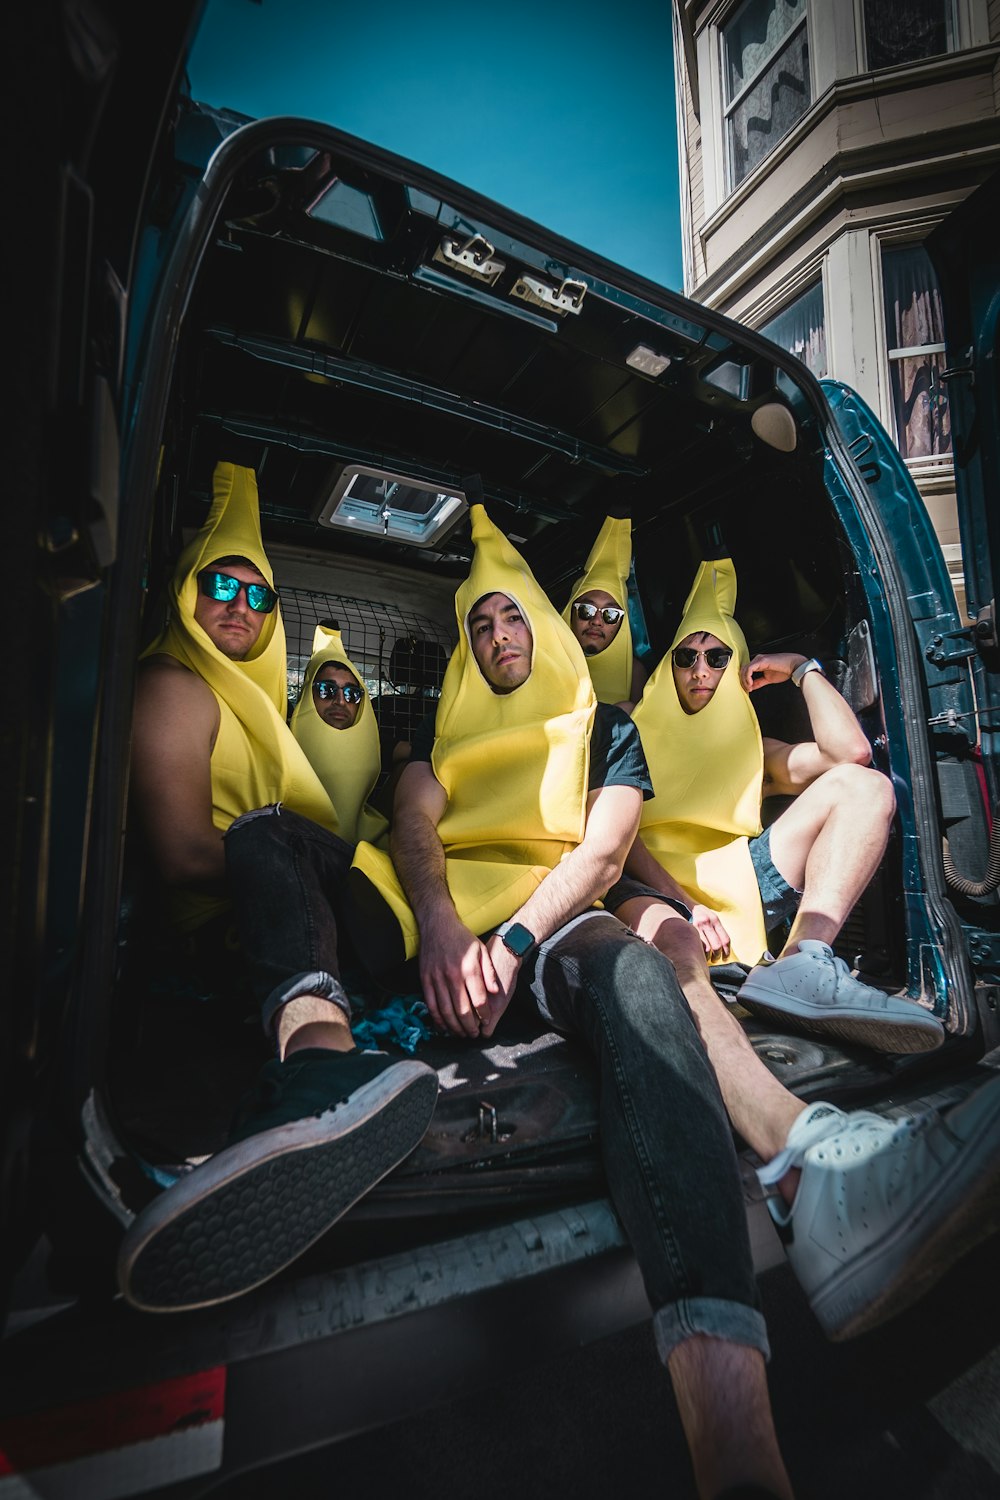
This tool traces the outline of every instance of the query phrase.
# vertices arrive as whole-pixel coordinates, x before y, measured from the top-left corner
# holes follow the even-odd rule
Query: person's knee
[[[837,802],[863,808],[868,820],[880,815],[888,822],[894,814],[896,805],[894,790],[888,777],[876,769],[853,764],[842,764],[825,773],[824,781],[829,777],[829,790]]]

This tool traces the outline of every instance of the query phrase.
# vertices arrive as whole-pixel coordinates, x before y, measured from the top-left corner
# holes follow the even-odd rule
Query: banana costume
[[[522,557],[488,518],[482,504],[471,507],[474,555],[469,576],[456,593],[458,642],[447,667],[437,711],[432,767],[449,800],[437,830],[445,851],[448,886],[460,918],[474,933],[483,934],[511,916],[566,854],[580,843],[585,831],[589,776],[590,736],[597,702],[580,644],[540,588]],[[519,608],[533,635],[532,671],[525,682],[508,694],[495,694],[481,672],[472,651],[468,620],[473,605],[485,595],[498,592],[508,595]],[[388,856],[361,842],[353,864],[379,889],[401,925],[407,959],[418,951],[418,929]]]
[[[336,833],[337,816],[320,780],[286,724],[286,641],[279,605],[265,619],[257,641],[245,660],[234,662],[221,653],[195,619],[199,572],[222,556],[245,556],[273,588],[273,573],[262,543],[256,476],[251,469],[222,462],[216,466],[213,477],[213,497],[207,520],[182,553],[169,588],[170,620],[163,632],[141,656],[170,655],[205,681],[218,701],[221,721],[210,763],[213,825],[223,831],[244,812],[279,801]],[[224,898],[182,888],[171,893],[167,918],[175,931],[190,932],[227,907]]]
[[[363,685],[362,677],[346,654],[340,630],[318,624],[314,634],[311,657],[306,669],[302,691],[291,718],[291,730],[320,778],[336,810],[340,836],[353,843],[362,838],[378,844],[388,833],[388,821],[365,801],[374,788],[380,769],[380,749],[378,728],[369,696],[366,690],[353,724],[340,730],[324,722],[316,707],[311,686],[321,668],[330,663],[344,667]]]
[[[625,612],[616,636],[603,652],[586,658],[598,701],[613,704],[628,700],[631,695],[634,648],[627,606],[627,584],[632,558],[631,520],[609,517],[605,521],[591,550],[583,574],[574,586],[562,617],[571,625],[573,603],[581,594],[597,589],[607,592]]]
[[[736,573],[730,558],[701,563],[671,646],[649,679],[633,716],[641,737],[655,791],[654,797],[643,804],[640,832],[647,849],[695,900],[718,910],[733,942],[729,961],[755,965],[768,948],[759,892],[747,840],[761,831],[760,814],[763,779],[763,746],[756,713],[740,681],[740,671],[750,659],[746,641],[733,616],[736,598]],[[711,700],[696,715],[684,712],[672,677],[672,650],[689,635],[708,631],[735,651]]]

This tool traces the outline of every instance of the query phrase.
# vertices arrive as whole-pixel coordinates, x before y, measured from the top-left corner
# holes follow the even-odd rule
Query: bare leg
[[[884,852],[895,807],[894,793],[888,778],[873,769],[844,764],[825,773],[802,791],[771,827],[770,844],[773,863],[790,885],[804,893],[783,951],[795,952],[800,939],[815,939],[832,945],[856,902],[873,877]]]
[[[649,897],[638,897],[621,905],[614,914],[671,960],[714,1069],[730,1120],[736,1130],[765,1163],[784,1148],[792,1122],[807,1106],[780,1083],[757,1056],[742,1027],[712,987],[702,944],[696,930],[668,905]],[[780,1184],[789,1202],[798,1178],[797,1172],[784,1181]]]
[[[296,997],[285,1004],[278,1013],[274,1025],[281,1060],[304,1048],[320,1048],[341,1052],[353,1050],[355,1045],[347,1018],[343,1010],[332,1002],[318,996],[306,994]]]
[[[698,1334],[675,1347],[668,1358],[668,1368],[688,1446],[699,1496],[706,1500],[737,1484],[758,1484],[785,1500],[792,1500],[793,1491],[778,1445],[768,1391],[764,1358],[757,1349]]]

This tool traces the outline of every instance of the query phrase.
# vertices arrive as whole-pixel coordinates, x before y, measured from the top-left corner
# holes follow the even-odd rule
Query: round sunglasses
[[[278,594],[266,584],[245,582],[229,574],[212,570],[207,570],[198,575],[200,593],[218,602],[232,603],[243,590],[248,606],[253,611],[267,614],[273,611],[278,599]]]
[[[617,623],[623,618],[625,610],[616,606],[600,607],[586,601],[575,601],[572,607],[578,618],[587,621],[593,620],[599,613],[605,625],[612,625]]]
[[[313,692],[322,700],[335,700],[342,696],[345,703],[352,705],[360,703],[364,695],[364,690],[360,685],[351,683],[344,685],[328,680],[313,681]]]
[[[672,654],[673,663],[680,669],[689,669],[694,666],[699,657],[703,657],[708,667],[714,670],[721,670],[726,667],[733,654],[731,648],[721,647],[709,648],[703,651],[688,647],[681,646],[675,648]]]

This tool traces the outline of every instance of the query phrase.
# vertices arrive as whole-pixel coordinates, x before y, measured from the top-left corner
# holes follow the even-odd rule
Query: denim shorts
[[[766,928],[770,928],[796,912],[801,900],[802,892],[791,887],[773,864],[770,849],[770,826],[759,835],[749,840],[749,849],[760,893]]]
[[[619,907],[629,900],[639,897],[651,897],[669,905],[689,923],[692,915],[690,908],[678,900],[666,897],[654,887],[624,875],[609,889],[602,901],[604,909],[614,914]]]

